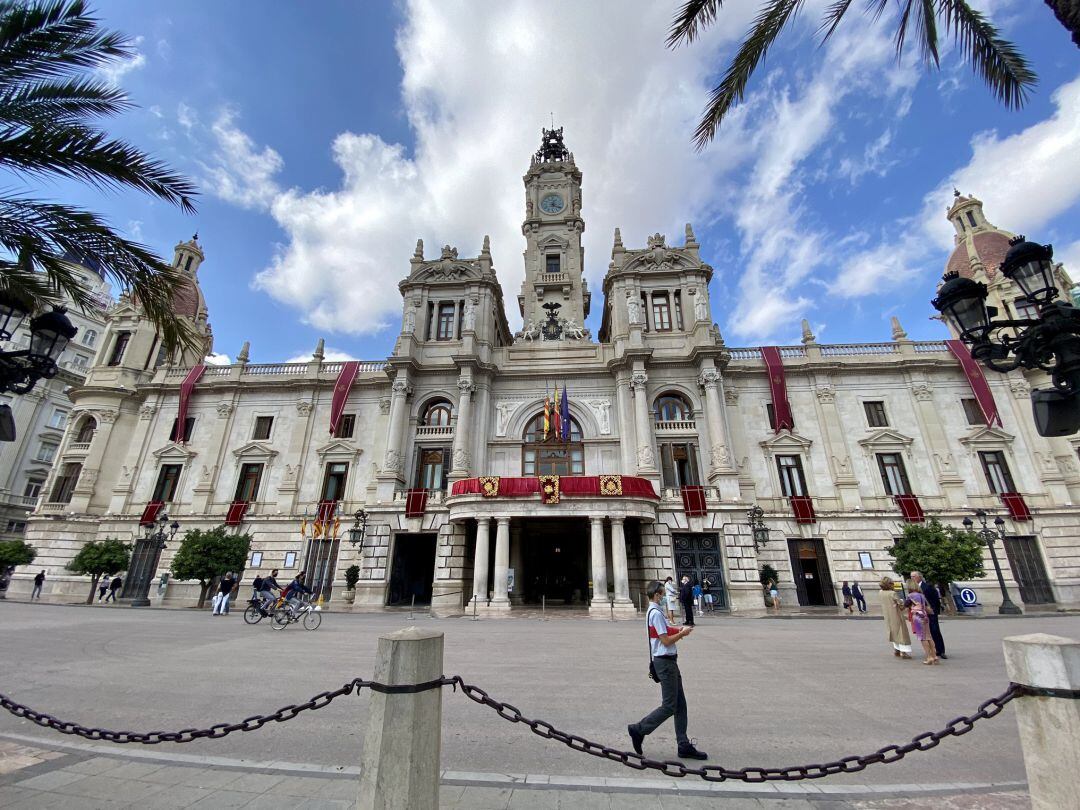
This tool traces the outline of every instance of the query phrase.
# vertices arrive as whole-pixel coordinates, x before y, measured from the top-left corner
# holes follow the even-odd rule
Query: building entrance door
[[[424,533],[422,534],[400,534],[395,537],[386,605],[391,606],[427,605],[431,603],[436,551],[437,533]]]
[[[693,584],[703,584],[707,578],[710,587],[709,591],[713,598],[712,605],[714,609],[728,609],[728,604],[724,576],[723,562],[720,547],[720,539],[718,533],[673,533],[672,538],[676,571],[676,582],[681,582],[682,576],[686,575],[690,577]]]
[[[306,583],[312,590],[312,599],[317,600],[321,596],[325,602],[330,600],[339,549],[340,540],[336,538],[329,539],[311,538],[308,542],[305,558],[304,570],[306,574]]]
[[[1040,604],[1051,603],[1055,601],[1050,583],[1042,557],[1039,550],[1037,538],[1030,536],[1006,537],[1004,543],[1007,556],[1023,602],[1027,604]]]
[[[135,543],[127,574],[123,581],[123,587],[120,595],[120,599],[146,600],[152,580],[157,568],[161,550],[161,542],[157,539],[138,538]]]
[[[819,538],[809,539],[789,539],[789,553],[799,604],[803,606],[836,606],[836,600],[823,541]]]
[[[586,519],[524,520],[521,531],[521,560],[524,571],[515,571],[515,590],[521,588],[525,603],[539,604],[543,601],[548,606],[574,605],[585,606],[589,597],[589,525]]]

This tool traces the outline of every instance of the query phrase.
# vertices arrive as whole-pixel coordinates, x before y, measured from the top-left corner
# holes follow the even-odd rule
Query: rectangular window
[[[785,497],[803,496],[807,494],[805,479],[800,456],[788,455],[777,455],[776,460],[782,492]]]
[[[548,254],[546,257],[546,263],[545,267],[546,273],[553,274],[561,272],[561,260],[559,254]]]
[[[415,487],[431,490],[444,490],[446,486],[446,475],[448,471],[450,452],[450,448],[419,448]]]
[[[109,366],[116,366],[120,364],[127,346],[130,339],[131,333],[126,331],[117,333],[113,349],[107,364]]]
[[[910,495],[911,491],[901,455],[894,453],[877,454],[879,469],[886,492],[889,496],[904,495]]]
[[[257,498],[264,464],[246,463],[241,466],[239,479],[234,498],[234,502],[254,502]]]
[[[7,520],[6,533],[20,534],[24,532],[26,527],[26,521]]]
[[[48,462],[52,462],[55,458],[56,453],[58,448],[58,444],[43,441],[39,446],[37,454],[35,457],[37,461]]]
[[[663,486],[671,488],[679,488],[698,485],[700,480],[698,473],[697,454],[697,449],[695,445],[688,443],[662,443],[660,449]]]
[[[972,211],[966,212],[967,218],[972,228],[976,227],[976,220]]]
[[[986,425],[986,420],[981,408],[975,398],[964,398],[961,400],[968,424],[973,426]]]
[[[681,291],[677,290],[673,293],[675,329],[682,331],[684,327],[682,311]]]
[[[62,429],[66,426],[69,411],[64,409],[56,408],[53,412],[48,424],[48,427]]]
[[[1003,451],[980,451],[979,454],[990,491],[995,494],[1012,493],[1017,492],[1012,478]]]
[[[63,467],[61,476],[56,479],[50,501],[54,503],[69,503],[81,472],[81,464],[77,463],[67,463]]]
[[[1013,303],[1013,307],[1016,313],[1018,319],[1036,320],[1039,317],[1037,308],[1033,305],[1025,298],[1017,298]]]
[[[888,427],[888,422],[883,401],[867,401],[863,403],[868,425],[870,427]]]
[[[352,438],[354,434],[356,416],[353,414],[344,414],[340,417],[335,435],[336,438]]]
[[[323,485],[321,492],[320,501],[326,501],[335,502],[343,499],[348,471],[348,463],[341,462],[327,464]]]
[[[269,440],[271,433],[273,421],[273,416],[256,416],[253,436],[253,440]]]
[[[667,293],[653,293],[652,300],[652,310],[654,327],[656,331],[671,331],[671,318],[669,302]]]
[[[175,497],[182,466],[178,464],[166,464],[161,467],[153,495],[152,500],[160,502],[172,502]]]
[[[25,484],[23,496],[26,497],[35,497],[39,496],[45,482],[44,479],[33,478],[29,478]]]
[[[189,416],[185,418],[185,424],[183,441],[190,441],[192,434],[195,421],[195,417]],[[173,419],[169,435],[169,441],[178,442],[177,433],[177,418]]]
[[[436,340],[443,341],[449,341],[454,339],[454,315],[455,307],[453,303],[440,303],[438,310],[438,318],[436,336]]]

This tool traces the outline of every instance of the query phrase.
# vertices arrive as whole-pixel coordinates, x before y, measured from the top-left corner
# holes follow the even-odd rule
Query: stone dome
[[[954,249],[948,260],[946,270],[958,272],[961,276],[969,278],[973,276],[971,265],[972,259],[979,259],[988,278],[993,279],[996,275],[1000,265],[1009,249],[1009,235],[995,229],[972,234],[969,238],[961,240]]]

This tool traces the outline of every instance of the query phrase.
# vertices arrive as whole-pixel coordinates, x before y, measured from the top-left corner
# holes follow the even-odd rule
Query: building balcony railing
[[[0,493],[0,504],[25,508],[33,509],[38,501],[38,496],[24,496],[8,493]]]
[[[660,492],[662,501],[670,501],[682,504],[683,500],[682,488],[674,487],[661,487]],[[704,493],[706,501],[720,501],[720,495],[718,487],[705,486],[701,488]]]
[[[66,452],[68,454],[83,454],[87,453],[90,447],[91,442],[73,442],[68,445]]]
[[[416,438],[420,439],[445,438],[452,438],[454,434],[454,426],[431,426],[421,425],[416,427]]]
[[[539,274],[539,284],[564,284],[569,283],[569,277],[567,273],[558,272],[560,273],[543,273]]]
[[[655,431],[660,432],[679,432],[692,433],[696,432],[696,419],[672,420],[668,420],[656,419],[654,425]]]
[[[38,511],[47,514],[61,514],[69,510],[69,502],[45,502],[39,507]]]
[[[883,355],[898,353],[898,346],[894,343],[862,343],[858,344],[846,344],[824,345],[820,346],[823,357],[842,356]]]
[[[427,497],[427,506],[433,506],[442,505],[446,499],[448,493],[444,490],[426,489]],[[410,492],[415,492],[418,490],[395,490],[393,497],[393,502],[407,502],[408,498]]]

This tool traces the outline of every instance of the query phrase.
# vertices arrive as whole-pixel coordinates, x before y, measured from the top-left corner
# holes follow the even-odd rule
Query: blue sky
[[[386,356],[401,324],[397,284],[420,237],[431,255],[445,242],[474,257],[487,233],[507,301],[515,300],[522,278],[523,173],[552,111],[582,171],[587,278],[599,292],[617,225],[628,247],[641,247],[656,230],[681,243],[683,222],[693,222],[704,256],[717,270],[711,289],[713,314],[730,346],[796,342],[806,317],[822,343],[889,340],[889,316],[898,316],[912,339],[944,337],[928,303],[951,247],[951,229],[943,217],[953,185],[984,200],[987,218],[1004,228],[1054,243],[1058,256],[1080,277],[1080,53],[1042,4],[1023,0],[978,2],[1031,59],[1041,83],[1022,112],[1006,111],[947,47],[940,71],[924,70],[913,54],[897,64],[887,20],[874,27],[855,14],[823,48],[811,36],[826,0],[809,0],[797,26],[783,36],[749,86],[747,99],[704,153],[694,153],[690,138],[709,91],[758,7],[747,0],[726,3],[718,23],[695,45],[667,51],[664,36],[676,4],[641,2],[361,3],[327,0],[321,3],[98,0],[92,6],[106,25],[136,38],[139,56],[111,74],[139,106],[108,127],[195,179],[202,193],[194,218],[133,193],[100,194],[59,184],[43,192],[95,208],[120,229],[171,258],[172,246],[197,230],[208,258],[199,273],[215,334],[215,351],[233,358],[248,339],[253,363],[308,356],[320,336],[333,351],[363,360]]]

